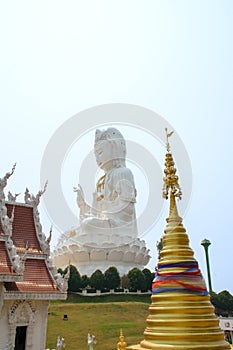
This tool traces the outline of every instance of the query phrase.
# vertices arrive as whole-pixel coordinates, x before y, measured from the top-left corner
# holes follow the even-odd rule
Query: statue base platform
[[[104,272],[111,266],[115,266],[118,270],[121,276],[128,273],[132,268],[136,267],[142,269],[146,266],[150,259],[149,250],[146,248],[145,241],[131,236],[122,234],[108,235],[104,234],[100,231],[95,234],[90,234],[80,233],[78,228],[64,233],[60,238],[57,245],[51,255],[53,260],[54,265],[58,268],[64,269],[69,263],[75,266],[81,275],[85,275],[89,276],[98,269]]]

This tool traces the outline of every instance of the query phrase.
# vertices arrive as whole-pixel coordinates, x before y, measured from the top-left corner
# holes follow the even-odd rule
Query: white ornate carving
[[[50,256],[48,256],[46,260],[46,264],[48,269],[54,278],[57,273],[57,270],[55,266],[53,264],[52,260]]]
[[[12,171],[7,173],[6,174],[1,180],[0,178],[0,216],[1,224],[4,234],[7,236],[6,247],[10,259],[14,269],[18,274],[22,274],[22,273],[24,269],[24,260],[20,258],[20,257],[16,252],[16,247],[15,247],[11,238],[12,234],[12,229],[14,220],[15,206],[13,206],[12,212],[10,218],[7,214],[7,208],[5,204],[5,200],[4,189],[7,185],[7,181],[9,178],[14,172],[16,165],[15,163],[13,167],[12,166]],[[17,196],[16,194],[15,197]]]
[[[12,228],[14,219],[14,215],[15,207],[13,206],[11,217],[9,218],[7,214],[7,209],[5,205],[5,201],[3,201],[1,207],[0,206],[1,223],[4,234],[10,237],[12,236]]]
[[[16,272],[16,273],[21,274],[23,273],[25,267],[24,262],[17,253],[13,258],[12,261],[13,267]]]
[[[53,262],[50,256],[50,243],[52,235],[52,227],[51,225],[49,236],[46,242],[48,247],[47,250],[48,253],[45,261],[46,263],[46,265],[50,273],[53,278],[59,289],[62,293],[66,292],[68,288],[68,281],[70,274],[70,269],[69,267],[67,273],[63,278],[60,273],[57,273],[57,269],[53,264]]]
[[[32,345],[33,335],[33,328],[35,321],[35,308],[33,302],[29,300],[27,301],[23,300],[16,300],[12,305],[9,311],[8,319],[9,325],[9,331],[8,350],[13,350],[14,348],[16,329],[17,326],[24,326],[24,325],[28,327],[27,332],[27,349]]]
[[[60,291],[64,293],[65,292],[67,291],[68,287],[68,282],[70,275],[70,268],[68,265],[68,269],[67,272],[64,276],[64,277],[59,273],[58,273],[54,276],[55,278],[56,283]]]
[[[32,193],[31,195],[28,188],[26,188],[25,193],[24,200],[25,198],[25,203],[34,206],[32,207],[37,207],[39,205],[41,196],[45,193],[47,186],[48,182],[46,182],[43,190],[38,191],[37,195],[35,197]]]
[[[9,236],[6,242],[6,247],[8,251],[9,257],[11,261],[12,265],[14,269],[17,274],[22,274],[25,268],[25,264],[27,252],[28,248],[26,243],[26,247],[24,255],[21,258],[16,252],[16,248],[12,241],[10,237]]]
[[[0,215],[1,223],[3,231],[6,235],[11,236],[12,234],[12,226],[14,218],[14,206],[13,208],[11,218],[8,217],[7,213],[7,209],[5,203],[5,198],[4,189],[6,186],[9,178],[14,172],[16,164],[14,164],[14,165],[11,172],[6,173],[6,175],[1,179],[0,180]]]
[[[17,198],[20,194],[21,193],[15,193],[15,195],[13,195],[9,190],[8,193],[8,201],[11,203],[15,203]]]
[[[4,292],[4,299],[7,300],[17,300],[15,299],[22,300],[65,300],[67,297],[67,293],[65,292],[59,293],[53,294],[55,293],[45,293],[25,292],[26,293],[18,292],[6,292],[8,291]]]
[[[17,163],[15,163],[12,168],[11,172],[6,173],[4,177],[1,179],[0,180],[0,201],[5,201],[5,198],[4,189],[7,185],[7,182],[10,176],[12,176],[15,170],[16,164]]]
[[[15,245],[14,245],[12,240],[9,238],[8,239],[6,242],[6,244],[8,251],[9,252],[12,259],[16,256],[16,249]]]

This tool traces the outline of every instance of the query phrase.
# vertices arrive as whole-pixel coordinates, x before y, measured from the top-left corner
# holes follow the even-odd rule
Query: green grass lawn
[[[102,297],[97,298],[98,302],[84,302],[86,297],[82,297],[82,303],[77,302],[55,302],[51,303],[49,310],[47,330],[47,348],[53,349],[56,348],[56,340],[58,335],[65,338],[66,346],[66,350],[87,350],[87,335],[89,330],[96,336],[97,342],[95,346],[95,350],[110,350],[117,349],[117,343],[119,340],[119,334],[121,327],[128,345],[138,344],[143,338],[143,332],[146,326],[146,319],[148,315],[148,310],[150,301],[149,297],[140,302],[136,301],[116,302],[117,301],[107,302],[101,302]],[[63,314],[68,314],[68,321],[63,320]]]

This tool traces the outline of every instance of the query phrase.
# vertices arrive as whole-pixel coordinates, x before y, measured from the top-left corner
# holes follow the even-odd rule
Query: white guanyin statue
[[[74,190],[77,194],[77,203],[80,210],[80,225],[74,230],[64,233],[59,240],[58,244],[52,255],[55,265],[62,268],[66,267],[69,263],[75,265],[81,274],[86,274],[89,276],[98,268],[104,272],[109,266],[116,266],[121,275],[125,274],[133,267],[143,268],[148,262],[150,257],[144,241],[138,238],[138,234],[135,210],[136,192],[133,174],[130,169],[126,167],[126,143],[121,133],[116,128],[109,128],[102,131],[96,129],[94,150],[97,164],[105,173],[98,181],[96,186],[96,190],[93,194],[92,206],[86,203],[84,194],[81,186],[74,187]]]

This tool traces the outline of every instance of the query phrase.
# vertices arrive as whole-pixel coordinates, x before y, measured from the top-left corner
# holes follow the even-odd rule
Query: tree
[[[146,289],[146,281],[145,276],[141,270],[137,268],[134,268],[129,271],[128,276],[130,284],[130,288],[136,290],[142,290]]]
[[[76,292],[80,287],[81,282],[81,278],[79,273],[76,267],[72,265],[70,265],[70,277],[68,281],[68,291],[71,292]],[[64,271],[63,270],[64,276],[67,273],[68,267],[66,267]]]
[[[91,287],[96,289],[101,290],[104,286],[104,276],[102,272],[98,269],[91,275],[90,279],[90,283]]]
[[[211,301],[214,306],[215,306],[217,315],[218,314],[225,315],[232,315],[233,311],[233,296],[227,291],[225,290],[221,292],[217,294],[218,293],[211,292]]]
[[[129,275],[123,275],[121,278],[121,287],[127,289],[131,288],[130,287],[130,282],[128,276]]]
[[[105,271],[104,276],[104,284],[106,288],[113,289],[118,288],[120,285],[120,278],[119,273],[116,267],[110,267]]]
[[[146,287],[147,290],[151,290],[152,288],[152,282],[154,278],[154,273],[152,273],[149,269],[145,268],[142,271],[145,277]]]
[[[84,288],[83,289],[87,287],[89,285],[90,281],[90,280],[87,275],[82,275],[81,278],[80,288]]]

